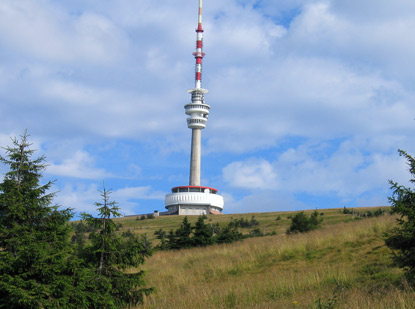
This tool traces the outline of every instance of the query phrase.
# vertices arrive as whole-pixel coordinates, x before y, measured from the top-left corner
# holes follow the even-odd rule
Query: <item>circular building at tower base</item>
[[[159,214],[162,215],[197,215],[218,214],[222,214],[224,203],[223,197],[217,194],[217,189],[204,186],[179,186],[172,188],[172,193],[165,195],[165,207],[167,211]]]

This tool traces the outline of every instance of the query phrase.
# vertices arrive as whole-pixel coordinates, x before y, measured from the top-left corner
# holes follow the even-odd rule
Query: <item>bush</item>
[[[288,230],[287,229],[287,234],[296,233],[300,232],[301,233],[307,232],[315,229],[319,228],[323,219],[319,217],[319,212],[315,211],[308,217],[304,212],[300,212],[295,215],[291,220],[291,224]]]
[[[381,216],[384,215],[385,212],[386,211],[380,208],[376,210],[375,210],[373,214],[375,217]]]
[[[259,237],[264,236],[263,232],[258,228],[256,228],[250,231],[250,236],[253,237]]]
[[[221,232],[217,235],[216,239],[217,243],[231,243],[240,240],[244,238],[242,234],[236,229],[238,228],[232,227],[229,223],[225,228],[221,230]]]
[[[247,228],[259,225],[259,222],[254,218],[256,217],[252,216],[250,221],[247,221],[249,220],[245,218],[235,219],[235,220],[231,218],[231,222],[229,223],[230,227],[236,228],[240,227],[241,228]]]
[[[342,212],[344,214],[353,214],[353,210],[351,210],[347,209],[344,205],[344,208]]]

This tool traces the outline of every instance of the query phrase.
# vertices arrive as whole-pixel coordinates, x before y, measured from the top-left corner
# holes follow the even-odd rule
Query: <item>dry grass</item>
[[[394,225],[394,218],[388,215],[376,218],[335,224],[338,219],[339,210],[329,210],[325,215],[326,223],[323,229],[309,233],[289,236],[281,233],[275,236],[247,239],[238,243],[185,250],[155,253],[145,264],[148,285],[156,287],[156,293],[146,298],[144,308],[415,308],[415,297],[413,291],[402,282],[401,271],[391,266],[390,251],[384,245],[382,234]],[[281,215],[284,219],[275,222],[276,212],[269,216],[256,214],[256,218],[263,225],[274,226],[277,231],[285,230],[287,226],[286,214]]]
[[[295,212],[269,212],[265,213],[251,213],[239,214],[209,215],[207,217],[206,224],[214,224],[219,223],[220,227],[228,224],[231,219],[236,219],[245,218],[249,221],[253,215],[259,223],[259,227],[263,233],[269,233],[276,232],[277,234],[284,233],[291,222],[288,216],[295,214]],[[140,220],[136,220],[137,217],[128,217],[115,219],[115,221],[122,223],[121,231],[129,230],[134,233],[139,235],[146,234],[150,240],[157,242],[153,233],[160,228],[166,231],[178,229],[183,219],[183,216],[165,216],[152,219]],[[352,221],[355,217],[351,215],[345,215],[341,213],[343,209],[326,209],[317,211],[324,213],[323,227],[342,222]],[[372,207],[370,208],[356,208],[356,212],[364,212],[369,210],[373,211],[379,208],[389,209],[391,207]],[[189,222],[194,225],[197,220],[197,216],[188,216]],[[240,229],[243,234],[248,234],[251,228]],[[305,214],[310,214],[315,210],[305,210]],[[279,216],[282,220],[275,220]]]

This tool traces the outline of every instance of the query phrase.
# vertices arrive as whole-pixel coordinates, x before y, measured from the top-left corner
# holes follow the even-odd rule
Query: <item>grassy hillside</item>
[[[324,220],[322,229],[304,234],[288,235],[284,233],[291,221],[286,217],[294,213],[267,213],[209,216],[207,222],[225,224],[232,218],[245,217],[250,219],[253,214],[260,223],[260,228],[268,232],[275,231],[278,235],[247,239],[228,245],[215,245],[210,247],[166,252],[156,252],[146,263],[145,268],[148,284],[156,288],[156,292],[147,298],[143,308],[415,308],[415,292],[402,281],[402,270],[392,266],[390,251],[384,244],[383,234],[395,225],[395,218],[388,214],[374,218],[356,220],[356,216],[341,213],[341,209],[322,210]],[[184,217],[165,217],[141,221],[134,218],[122,218],[123,229],[129,229],[139,234],[146,233],[151,237],[155,230],[162,228],[166,230],[177,228]],[[359,209],[355,211],[362,212],[375,209]],[[196,217],[189,217],[191,222],[195,223]],[[279,215],[282,220],[275,220]]]
[[[225,226],[233,219],[245,218],[249,220],[254,216],[259,223],[259,227],[264,234],[274,232],[278,234],[285,233],[291,221],[289,217],[295,214],[295,212],[268,212],[266,213],[232,214],[220,215],[207,215],[208,219],[204,222],[207,224],[215,224],[218,222],[221,226]],[[160,228],[166,231],[178,229],[183,219],[183,216],[173,216],[157,217],[154,219],[139,220],[139,217],[132,216],[122,218],[114,219],[118,222],[122,224],[121,231],[129,230],[134,233],[139,235],[146,234],[150,240],[157,241],[153,233]],[[373,211],[380,208],[388,210],[390,207],[374,207],[370,208],[354,208],[355,214],[342,214],[343,209],[331,209],[317,210],[322,213],[323,223],[323,227],[325,227],[342,222],[347,222],[359,219],[358,213],[364,213],[368,211]],[[197,216],[188,216],[189,222],[193,225],[197,220]],[[246,235],[252,228],[243,228],[239,230]],[[306,214],[310,214],[315,210],[307,210]],[[276,220],[279,216],[282,220]]]

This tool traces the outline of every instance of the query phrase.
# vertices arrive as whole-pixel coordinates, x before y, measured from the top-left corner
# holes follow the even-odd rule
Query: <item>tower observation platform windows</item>
[[[214,188],[203,186],[179,186],[181,187],[176,187],[172,188],[172,193],[188,192],[201,193],[217,194],[218,190]]]

